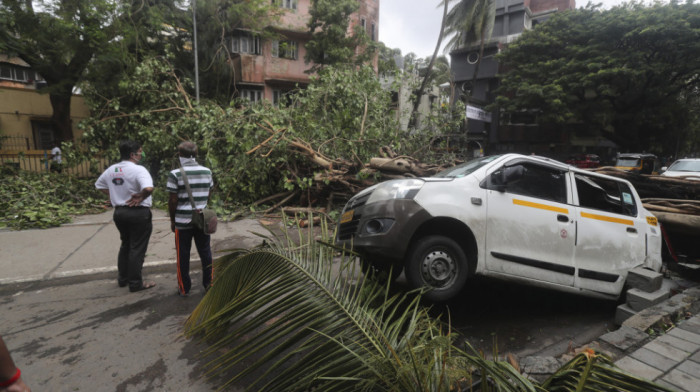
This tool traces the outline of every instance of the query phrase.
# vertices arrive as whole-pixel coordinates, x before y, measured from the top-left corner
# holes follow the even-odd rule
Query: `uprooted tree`
[[[314,75],[308,88],[295,92],[288,107],[276,107],[267,102],[251,104],[246,101],[236,101],[226,108],[207,100],[196,105],[187,93],[188,81],[179,79],[168,61],[163,58],[150,58],[143,62],[132,76],[119,84],[121,90],[112,99],[105,99],[89,89],[85,91],[95,116],[84,124],[84,139],[92,149],[89,155],[105,149],[115,160],[118,140],[129,138],[142,142],[149,166],[157,179],[173,166],[176,146],[182,140],[194,140],[199,146],[203,163],[211,167],[217,181],[217,196],[222,204],[228,208],[256,203],[277,206],[287,203],[304,206],[325,206],[337,195],[349,195],[371,184],[384,172],[405,175],[421,175],[435,173],[441,164],[452,165],[451,157],[441,163],[430,165],[419,164],[418,160],[428,162],[436,159],[430,148],[430,139],[435,136],[434,130],[419,132],[410,135],[400,130],[390,104],[390,93],[383,89],[371,67],[329,66]],[[439,114],[425,123],[436,129],[449,129],[451,116]],[[370,162],[373,157],[386,159],[372,166]]]

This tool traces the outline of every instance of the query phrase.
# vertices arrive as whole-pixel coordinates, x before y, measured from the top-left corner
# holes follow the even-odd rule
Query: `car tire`
[[[429,299],[438,302],[447,300],[455,296],[464,288],[468,275],[468,261],[463,249],[453,239],[439,235],[431,235],[417,240],[408,253],[406,263],[406,275],[409,285],[414,288],[425,287],[429,289],[423,296]]]

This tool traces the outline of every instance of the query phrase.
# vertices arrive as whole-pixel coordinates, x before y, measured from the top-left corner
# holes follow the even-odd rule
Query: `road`
[[[216,389],[216,385],[201,377],[204,364],[196,355],[204,347],[181,336],[183,322],[202,297],[198,291],[186,299],[176,296],[176,278],[174,272],[148,276],[159,283],[154,289],[130,294],[126,288],[119,288],[114,279],[74,278],[63,285],[42,287],[38,283],[0,286],[1,309],[0,330],[28,385],[35,391],[209,391]],[[198,275],[193,274],[193,279],[199,279]]]
[[[0,293],[3,317],[0,321],[0,331],[34,390],[69,391],[208,391],[216,389],[217,383],[202,377],[206,364],[197,354],[206,346],[186,339],[181,335],[183,322],[202,297],[195,289],[190,297],[182,298],[175,295],[176,283],[174,272],[147,276],[159,283],[154,289],[132,294],[118,287],[113,279],[89,277],[77,277],[55,286],[48,282],[0,286]],[[560,355],[573,340],[577,346],[593,339],[611,328],[616,304],[487,280],[473,280],[461,299],[434,308],[435,313],[450,311],[453,326],[465,335],[474,346],[491,353],[492,341],[496,336],[499,353],[511,352],[517,355]],[[198,281],[199,275],[193,273],[193,280]]]
[[[587,344],[606,332],[618,328],[613,324],[617,302],[607,301],[488,279],[473,279],[459,297],[441,306],[436,307],[435,312],[445,312],[449,309],[453,327],[463,334],[471,345],[487,353],[493,353],[495,346],[498,354],[512,353],[521,358],[528,356],[558,356],[566,352],[570,346],[577,347]]]

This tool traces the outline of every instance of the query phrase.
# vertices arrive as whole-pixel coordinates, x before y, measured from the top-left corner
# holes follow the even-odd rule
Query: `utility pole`
[[[193,41],[194,63],[195,82],[196,100],[198,104],[200,97],[199,90],[198,64],[197,39],[197,34],[196,11],[196,0],[192,0],[193,16]]]

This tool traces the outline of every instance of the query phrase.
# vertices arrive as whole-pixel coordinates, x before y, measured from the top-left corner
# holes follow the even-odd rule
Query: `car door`
[[[487,192],[486,246],[485,266],[488,273],[508,275],[573,287],[574,277],[573,253],[574,249],[575,225],[572,218],[575,211],[566,203],[571,197],[567,169],[530,160],[521,159],[507,163],[490,174],[484,182]]]
[[[577,232],[577,237],[574,257],[577,270],[575,286],[584,289],[616,295],[622,290],[628,270],[644,263],[646,255],[646,217],[641,216],[633,190],[627,183],[616,179],[584,173],[574,173]]]

